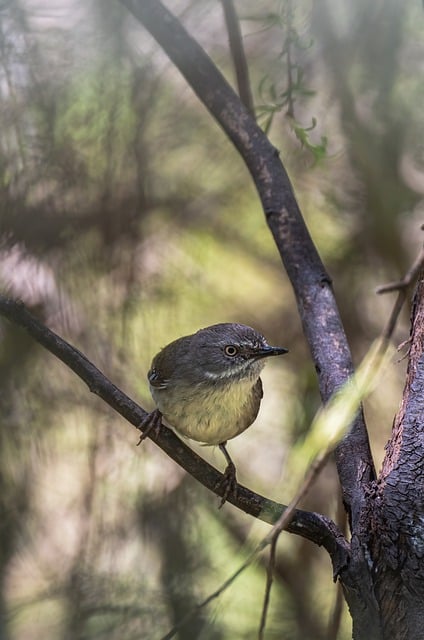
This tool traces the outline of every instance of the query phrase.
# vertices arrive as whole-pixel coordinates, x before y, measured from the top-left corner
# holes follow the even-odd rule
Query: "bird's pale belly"
[[[174,394],[170,388],[164,390],[152,389],[152,395],[167,424],[184,436],[203,443],[213,445],[219,444],[238,435],[252,424],[258,414],[261,396],[254,392],[253,386],[256,381],[249,379],[205,389],[204,386],[187,387],[184,391],[179,387],[178,392],[178,400],[175,401]]]

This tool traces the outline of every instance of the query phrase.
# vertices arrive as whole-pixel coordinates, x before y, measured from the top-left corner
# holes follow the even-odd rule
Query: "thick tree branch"
[[[59,359],[83,380],[91,391],[101,398],[118,413],[134,426],[138,428],[142,420],[147,414],[142,408],[111,382],[105,376],[86,356],[36,319],[26,308],[22,302],[11,300],[0,295],[0,314],[27,331],[33,338]],[[287,530],[326,548],[332,560],[334,575],[337,576],[348,564],[349,546],[334,522],[320,514],[297,510]],[[158,434],[152,433],[149,437],[168,455],[198,481],[217,495],[222,496],[224,489],[221,482],[223,475],[210,465],[187,446],[169,429],[163,426]],[[229,496],[227,501],[249,514],[271,524],[275,523],[287,507],[267,499],[243,486],[238,484],[236,496]]]
[[[330,278],[326,272],[304,222],[289,179],[276,150],[243,105],[238,97],[204,51],[159,0],[120,0],[155,38],[181,72],[200,99],[219,123],[240,153],[248,168],[256,185],[269,226],[294,289],[305,335],[309,343],[319,380],[321,396],[324,402],[345,382],[352,372],[351,356],[332,290]],[[353,530],[359,525],[361,512],[365,502],[367,485],[375,476],[368,438],[362,412],[360,411],[349,433],[336,450],[336,458],[345,504],[348,508]]]
[[[418,282],[414,298],[408,367],[402,403],[395,420],[391,437],[386,449],[386,454],[375,492],[370,498],[371,544],[375,581],[375,589],[378,597],[384,638],[411,640],[422,637],[422,628],[424,589],[423,541],[424,537],[424,324],[424,273],[421,269],[421,276]]]

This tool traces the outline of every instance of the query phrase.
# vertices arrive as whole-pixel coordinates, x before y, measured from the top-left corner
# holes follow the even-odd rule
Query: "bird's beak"
[[[288,353],[288,349],[281,347],[266,346],[258,349],[252,354],[255,359],[259,359],[274,356],[282,355]]]

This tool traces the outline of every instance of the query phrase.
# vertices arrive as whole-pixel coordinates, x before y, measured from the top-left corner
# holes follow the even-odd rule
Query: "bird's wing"
[[[181,363],[185,358],[191,342],[191,336],[186,336],[171,343],[162,349],[153,359],[150,370],[148,373],[148,379],[151,386],[156,389],[165,389],[168,385],[178,373]]]
[[[261,400],[263,396],[263,390],[262,381],[259,377],[252,389],[251,400],[252,405],[251,406],[252,411],[250,420],[245,428],[247,428],[256,418],[258,414],[260,408]]]
[[[253,387],[253,393],[255,398],[260,402],[263,397],[263,387],[261,378],[259,377],[257,381]]]

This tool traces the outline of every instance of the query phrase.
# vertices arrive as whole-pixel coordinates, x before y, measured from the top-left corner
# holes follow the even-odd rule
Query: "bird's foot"
[[[230,496],[235,499],[237,495],[237,488],[236,467],[232,461],[228,463],[222,478],[218,484],[218,488],[223,487],[224,490],[219,507],[220,510]]]
[[[162,413],[157,409],[152,412],[146,415],[144,419],[139,423],[138,427],[142,432],[138,441],[137,446],[139,446],[146,437],[148,437],[153,430],[158,438],[162,424]]]

